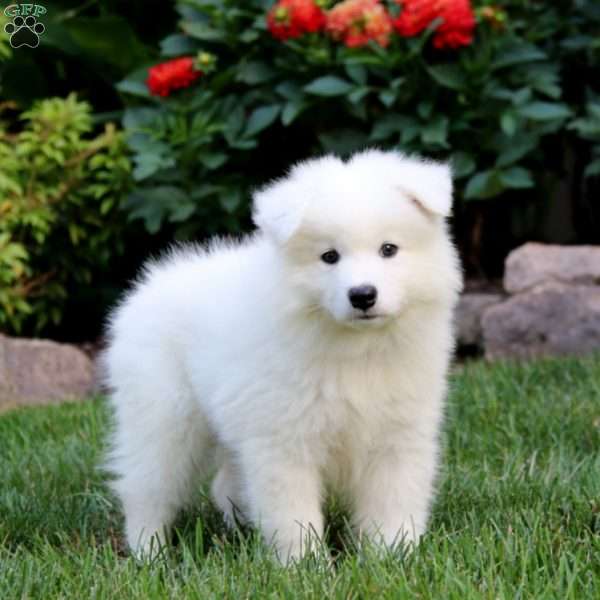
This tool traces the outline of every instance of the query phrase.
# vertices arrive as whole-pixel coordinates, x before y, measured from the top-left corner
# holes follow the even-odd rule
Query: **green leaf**
[[[240,66],[236,78],[237,81],[243,82],[249,85],[255,85],[267,82],[276,76],[275,70],[269,65],[260,61],[251,61]]]
[[[233,213],[237,209],[241,202],[242,198],[242,194],[241,190],[237,189],[228,189],[225,193],[221,195],[219,201],[222,207],[229,213]]]
[[[406,145],[414,140],[420,135],[421,131],[421,125],[415,121],[413,124],[409,124],[402,130],[401,135],[401,144]]]
[[[600,126],[600,101],[595,102],[589,102],[586,106],[587,111],[593,119],[595,119],[597,125]]]
[[[211,27],[204,22],[196,21],[193,22],[187,21],[181,24],[182,30],[191,36],[202,41],[222,41],[224,37],[224,33]]]
[[[425,125],[421,133],[421,138],[424,144],[431,145],[447,146],[448,125],[449,121],[447,117],[438,115]]]
[[[497,172],[490,170],[476,173],[468,182],[465,191],[465,198],[469,200],[476,199],[486,199],[497,195],[504,189],[502,183],[499,178]]]
[[[364,53],[356,54],[352,55],[344,52],[343,62],[346,64],[356,65],[375,66],[381,67],[383,62],[380,56],[369,53],[369,54]]]
[[[532,92],[529,87],[525,87],[518,89],[511,89],[503,87],[492,87],[488,87],[487,96],[492,97],[490,98],[505,100],[510,102],[516,106],[521,105],[530,100],[532,96]]]
[[[573,51],[577,51],[586,49],[590,48],[594,40],[591,36],[579,33],[571,36],[566,37],[560,42],[560,46],[565,49]]]
[[[356,87],[348,96],[349,101],[353,104],[357,104],[372,90],[368,87]]]
[[[532,120],[542,121],[546,121],[558,119],[563,119],[572,115],[571,110],[564,104],[560,103],[538,102],[532,102],[521,106],[518,110],[519,114]]]
[[[433,109],[433,104],[430,100],[425,100],[420,102],[417,106],[417,112],[422,119],[429,119],[432,113]]]
[[[274,90],[281,96],[289,100],[296,100],[304,96],[302,89],[298,85],[290,81],[286,81],[279,84]]]
[[[134,156],[135,167],[133,171],[133,177],[135,181],[141,181],[153,175],[160,170],[175,166],[175,162],[174,158],[158,154],[148,154],[142,153]]]
[[[532,92],[529,87],[525,87],[518,90],[510,92],[512,102],[515,106],[519,106],[525,104],[532,96]]]
[[[519,161],[538,146],[539,140],[538,136],[525,133],[516,135],[511,138],[503,138],[502,142],[499,146],[499,153],[496,162],[496,167],[505,167]]]
[[[82,228],[72,222],[68,224],[68,231],[70,240],[73,245],[77,245],[82,234]]]
[[[57,325],[61,322],[62,316],[62,312],[61,308],[57,306],[54,306],[50,308],[50,318],[52,322],[56,325]]]
[[[203,154],[199,156],[199,160],[207,169],[213,170],[218,168],[224,164],[228,159],[227,155],[223,153],[211,153],[209,154]]]
[[[138,69],[131,73],[124,79],[115,85],[116,89],[121,92],[130,94],[146,98],[150,98],[151,96],[146,84],[146,80],[148,79],[148,73],[149,65]]]
[[[367,81],[368,73],[366,69],[363,65],[355,64],[345,64],[345,70],[348,76],[357,84],[361,86],[365,85]]]
[[[229,143],[233,142],[241,132],[244,124],[245,114],[243,106],[238,104],[227,117],[224,135]]]
[[[346,80],[336,76],[324,76],[314,80],[302,88],[307,92],[315,95],[328,97],[348,94],[354,87]]]
[[[379,93],[378,97],[383,104],[388,108],[392,106],[395,102],[397,98],[397,91],[391,90],[385,90]]]
[[[395,113],[391,113],[385,115],[376,122],[373,127],[369,139],[372,141],[382,141],[387,139],[394,135],[402,132],[408,127],[417,125],[416,119]]]
[[[584,172],[584,177],[587,178],[596,176],[600,176],[600,158],[591,162],[586,168]]]
[[[459,90],[464,88],[466,83],[465,77],[463,71],[459,65],[455,64],[444,64],[435,66],[427,67],[427,70],[430,76],[439,84],[450,89]]]
[[[592,140],[600,138],[600,121],[596,121],[591,119],[576,119],[569,124],[568,128],[571,129],[576,130],[584,139],[588,139]]]
[[[534,186],[534,182],[530,172],[523,168],[515,166],[500,172],[499,176],[500,180],[505,187],[519,189],[526,188],[530,188]]]
[[[260,33],[253,29],[247,29],[239,36],[239,40],[245,43],[252,43],[259,39]]]
[[[527,78],[529,85],[534,89],[546,95],[555,100],[559,99],[561,95],[560,78],[558,65],[543,63],[528,66]]]
[[[148,126],[155,125],[161,114],[160,110],[147,107],[135,107],[126,109],[123,118],[123,125],[125,129],[137,129]]]
[[[308,103],[301,101],[297,101],[291,100],[286,103],[283,109],[281,116],[281,121],[284,126],[289,126],[296,118],[308,105]]]
[[[195,204],[187,202],[181,202],[172,210],[169,216],[169,222],[177,223],[178,222],[182,222],[188,219],[195,212],[196,208]]]
[[[160,170],[171,167],[175,165],[175,160],[172,154],[172,148],[167,144],[144,133],[138,132],[128,136],[127,141],[128,146],[135,152],[133,159],[136,166],[133,171],[133,178],[138,181],[145,179]]]
[[[255,109],[250,115],[243,137],[252,137],[272,124],[278,116],[281,110],[281,104],[274,104],[272,105],[265,106]]]
[[[229,143],[230,147],[235,149],[242,150],[249,150],[257,147],[258,143],[256,139],[242,139],[230,142]]]
[[[501,51],[499,56],[492,64],[490,68],[493,70],[522,63],[539,61],[547,59],[547,55],[535,45],[526,42],[522,42],[507,40],[507,43]]]
[[[451,160],[453,174],[455,178],[460,179],[470,175],[475,170],[476,164],[473,157],[465,152],[458,151],[453,154]]]
[[[149,233],[153,234],[158,232],[163,221],[167,217],[171,218],[171,214],[177,214],[186,209],[180,208],[182,205],[189,206],[187,196],[183,190],[174,186],[158,186],[154,187],[148,187],[138,188],[129,195],[124,203],[124,208],[129,209],[129,220],[139,219],[143,220],[146,228]]]
[[[115,199],[111,197],[107,197],[109,198],[104,199],[101,204],[100,207],[100,213],[103,217],[104,216],[111,210],[115,203]]]
[[[501,116],[501,127],[504,132],[507,136],[512,137],[516,131],[517,123],[516,117],[513,112],[504,112]]]
[[[115,88],[120,92],[142,97],[147,98],[152,97],[145,83],[128,79],[125,79],[115,85]]]
[[[188,36],[180,34],[174,34],[166,37],[160,43],[161,55],[167,57],[178,57],[178,56],[194,54],[197,50],[197,44]]]
[[[219,186],[211,184],[205,183],[200,183],[200,185],[194,188],[190,193],[190,198],[194,200],[199,200],[213,195],[222,191],[223,186]]]

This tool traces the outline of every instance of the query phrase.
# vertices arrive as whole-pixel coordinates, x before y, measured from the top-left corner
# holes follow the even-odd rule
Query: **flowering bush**
[[[368,145],[390,147],[452,161],[458,190],[459,233],[465,246],[481,234],[475,229],[460,230],[463,214],[480,213],[473,200],[510,198],[530,207],[537,198],[545,200],[565,172],[567,156],[577,156],[574,174],[583,172],[594,149],[597,114],[586,108],[600,92],[599,47],[600,13],[594,0],[579,0],[570,6],[523,0],[507,0],[493,4],[483,0],[349,0],[324,2],[314,0],[240,1],[193,0],[179,3],[180,31],[164,39],[161,48],[165,59],[184,57],[188,77],[153,78],[154,69],[140,69],[118,85],[129,103],[123,121],[134,156],[136,188],[126,202],[132,218],[143,219],[149,231],[170,227],[181,238],[221,231],[238,231],[248,225],[248,189],[279,173],[296,159],[329,151],[345,154]],[[193,56],[204,77],[191,70]],[[212,73],[200,66],[200,57],[211,65]]]

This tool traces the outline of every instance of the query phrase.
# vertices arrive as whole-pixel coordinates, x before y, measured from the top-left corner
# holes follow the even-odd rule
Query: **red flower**
[[[267,15],[267,25],[273,37],[282,40],[299,37],[305,33],[312,33],[321,30],[325,23],[325,16],[323,12],[317,5],[314,0],[279,0],[271,9]]]
[[[455,48],[471,44],[473,39],[473,33],[476,23],[474,14],[469,0],[396,0],[402,7],[402,12],[395,21],[394,25],[399,34],[406,37],[414,36],[422,32],[436,19],[441,19],[441,24],[436,28],[432,44],[437,48]]]
[[[203,72],[195,68],[193,59],[190,57],[182,57],[165,62],[154,66],[149,69],[146,84],[152,94],[164,97],[168,96],[173,90],[188,87],[197,79],[202,76]]]
[[[392,20],[385,7],[380,4],[380,0],[345,0],[335,5],[328,13],[327,18],[326,29],[334,39],[342,40],[346,46],[351,47],[363,46],[372,40],[385,47],[389,42],[389,36],[392,29]]]

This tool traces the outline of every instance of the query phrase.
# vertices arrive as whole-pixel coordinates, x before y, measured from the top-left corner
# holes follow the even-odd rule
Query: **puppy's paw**
[[[163,527],[157,529],[153,528],[139,527],[132,523],[127,523],[127,541],[132,555],[140,562],[151,562],[164,553],[167,546],[167,530]]]

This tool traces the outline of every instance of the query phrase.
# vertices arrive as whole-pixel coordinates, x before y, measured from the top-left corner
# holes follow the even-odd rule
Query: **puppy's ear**
[[[396,173],[399,187],[427,212],[444,217],[450,216],[452,205],[452,176],[450,167],[446,164],[421,161],[410,159],[402,159]]]
[[[254,224],[278,242],[283,243],[289,240],[299,226],[301,222],[305,202],[302,200],[298,184],[292,179],[287,178],[277,180],[258,190],[253,195],[253,211],[252,215]]]

